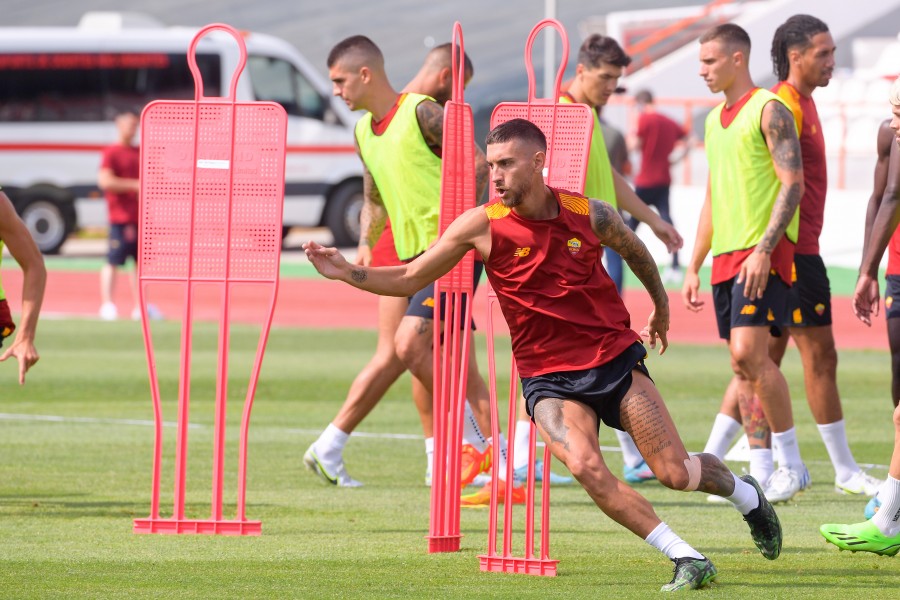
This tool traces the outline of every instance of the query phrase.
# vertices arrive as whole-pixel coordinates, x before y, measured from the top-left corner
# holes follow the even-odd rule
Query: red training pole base
[[[237,536],[248,535],[257,536],[261,535],[261,521],[211,520],[206,520],[146,518],[144,519],[134,519],[133,534],[191,534],[214,535],[230,535]]]
[[[499,572],[543,576],[556,576],[558,560],[547,559],[510,557],[479,555],[480,563],[480,570],[483,572]]]
[[[463,536],[460,534],[455,535],[430,535],[425,537],[428,539],[428,553],[455,552],[460,551],[460,541]]]

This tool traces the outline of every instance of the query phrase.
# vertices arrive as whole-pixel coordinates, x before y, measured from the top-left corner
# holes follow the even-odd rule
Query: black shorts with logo
[[[744,297],[744,283],[737,283],[737,276],[727,281],[713,285],[713,297],[720,339],[729,340],[731,328],[753,326],[769,326],[772,336],[779,337],[787,312],[787,298],[789,287],[777,274],[771,272],[762,299],[752,300]]]
[[[794,271],[793,282],[788,292],[788,311],[783,325],[787,327],[805,327],[828,326],[832,324],[830,284],[822,257],[817,255],[796,254],[794,260]]]
[[[635,368],[649,378],[649,373],[644,363],[647,353],[642,342],[635,342],[610,362],[590,369],[557,372],[521,379],[528,415],[533,418],[534,406],[541,400],[548,398],[556,398],[581,402],[594,410],[598,418],[598,433],[600,421],[617,430],[623,430],[620,419],[620,404],[632,383],[632,372]]]
[[[900,318],[900,275],[886,275],[885,300],[885,319]]]

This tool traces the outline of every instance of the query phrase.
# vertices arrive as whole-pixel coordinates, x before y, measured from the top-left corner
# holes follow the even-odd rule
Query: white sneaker
[[[343,461],[333,467],[324,465],[315,452],[313,446],[310,446],[303,456],[303,462],[307,469],[315,474],[327,483],[341,487],[359,487],[364,484],[351,478],[346,471]]]
[[[865,495],[870,497],[875,496],[883,481],[876,478],[860,470],[843,483],[839,482],[835,478],[835,491],[839,493],[854,495]]]
[[[424,480],[425,482],[425,486],[430,487],[432,486],[432,472],[431,468],[427,468]]]
[[[801,472],[782,467],[778,468],[770,477],[766,483],[764,493],[767,500],[771,503],[785,502],[791,499],[799,492],[809,487],[811,480],[808,470],[804,465]]]
[[[99,315],[102,320],[107,321],[115,321],[118,317],[118,313],[116,305],[110,302],[107,302],[102,304],[99,311]]]

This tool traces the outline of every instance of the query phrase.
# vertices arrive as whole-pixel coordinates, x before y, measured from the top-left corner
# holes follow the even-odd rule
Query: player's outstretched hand
[[[348,263],[341,253],[336,248],[330,247],[325,247],[313,241],[310,241],[302,245],[307,257],[319,273],[325,277],[331,279],[340,279],[342,274],[347,271]]]
[[[880,302],[880,293],[878,280],[867,274],[861,274],[858,280],[852,302],[853,311],[858,319],[868,326],[871,326],[871,318],[878,315]]]
[[[0,355],[0,362],[5,361],[12,357],[16,358],[19,365],[19,384],[24,385],[26,372],[40,359],[39,354],[31,341],[17,339],[8,349]]]
[[[657,339],[660,345],[659,350],[660,356],[664,353],[668,345],[667,337],[667,333],[669,326],[669,316],[667,310],[658,311],[654,310],[650,315],[647,324],[640,333],[641,338],[647,342],[651,349],[656,349]]]
[[[699,274],[688,269],[685,274],[682,289],[682,297],[685,307],[692,312],[698,312],[702,310],[704,303],[699,297],[699,286],[700,288]]]
[[[672,253],[682,248],[683,246],[683,238],[672,225],[662,220],[657,230],[654,230],[654,234],[665,244],[668,252]]]

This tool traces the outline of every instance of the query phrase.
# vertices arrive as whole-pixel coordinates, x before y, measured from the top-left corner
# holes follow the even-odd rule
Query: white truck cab
[[[149,16],[131,13],[86,13],[77,27],[0,28],[0,163],[0,182],[45,254],[57,252],[69,234],[81,227],[106,225],[106,204],[96,184],[102,149],[117,140],[113,117],[124,108],[138,111],[155,99],[194,99],[194,81],[187,64],[187,49],[199,28],[164,27]],[[285,231],[292,226],[328,226],[337,245],[355,245],[359,238],[359,215],[363,199],[362,166],[354,148],[353,129],[357,116],[331,94],[331,85],[294,47],[281,39],[258,33],[242,32],[249,58],[237,85],[237,101],[262,100],[279,102],[286,109],[288,118],[284,220]],[[226,95],[240,55],[234,39],[225,32],[213,31],[198,42],[196,54],[206,96]]]

